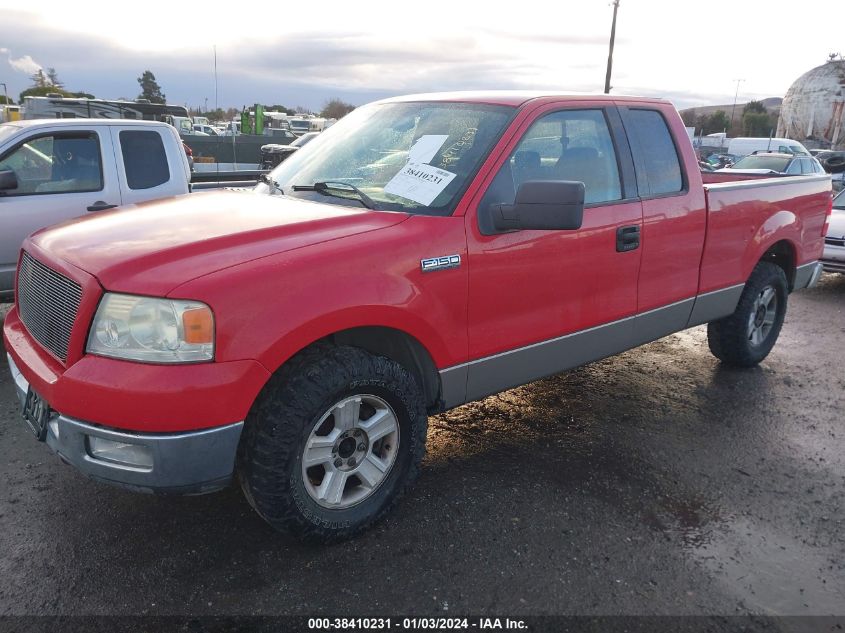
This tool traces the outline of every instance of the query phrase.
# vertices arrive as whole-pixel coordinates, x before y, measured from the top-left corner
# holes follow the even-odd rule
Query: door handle
[[[637,249],[640,244],[640,225],[630,225],[617,228],[616,241],[616,252],[625,252]]]
[[[117,207],[118,205],[113,204],[109,204],[103,201],[95,201],[92,205],[87,207],[87,211],[92,212],[102,211],[105,210]]]

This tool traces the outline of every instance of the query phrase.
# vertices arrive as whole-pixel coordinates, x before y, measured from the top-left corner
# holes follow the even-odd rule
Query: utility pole
[[[742,82],[746,80],[742,79],[735,79],[736,85],[735,97],[732,108],[730,124],[730,128],[733,128],[735,110],[738,96],[738,92],[741,81]]]
[[[609,46],[604,92],[606,94],[610,94],[611,84],[612,62],[615,39],[617,12],[621,0],[614,0],[612,4],[613,8],[613,15]]]
[[[9,102],[7,90],[7,87],[5,83],[0,83],[0,85],[2,85],[4,90],[4,94],[6,99],[6,103],[8,106]]]

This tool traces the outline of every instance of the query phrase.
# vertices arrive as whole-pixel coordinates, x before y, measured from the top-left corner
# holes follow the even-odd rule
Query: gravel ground
[[[256,516],[236,489],[200,497],[155,497],[129,493],[87,480],[34,441],[20,420],[8,370],[0,369],[0,615],[257,614],[351,615],[420,614],[651,614],[738,614],[845,615],[845,367],[845,276],[825,275],[817,288],[793,294],[779,343],[759,369],[735,370],[722,367],[708,352],[704,328],[696,328],[601,362],[473,403],[431,419],[426,463],[417,487],[385,522],[356,541],[329,547],[305,546],[276,534]]]

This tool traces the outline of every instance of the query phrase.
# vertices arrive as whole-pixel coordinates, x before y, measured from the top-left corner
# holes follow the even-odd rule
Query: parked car
[[[206,124],[200,124],[194,123],[192,127],[195,134],[200,134],[210,136],[218,136],[218,130],[210,125]]]
[[[824,170],[817,160],[810,156],[796,156],[792,154],[774,153],[767,153],[763,152],[743,157],[731,166],[717,171],[740,171],[748,173],[793,175],[824,174]]]
[[[319,135],[321,132],[310,132],[298,137],[289,144],[270,144],[262,145],[260,149],[261,154],[260,167],[263,170],[273,169],[275,167],[296,151]]]
[[[298,138],[290,129],[284,128],[265,128],[263,134],[264,135],[276,139],[276,142],[280,144],[290,144]]]
[[[800,142],[789,139],[781,138],[755,137],[739,137],[730,140],[728,144],[727,153],[740,156],[744,156],[749,155],[755,152],[773,152],[807,156],[812,155]]]
[[[189,192],[190,175],[189,161],[178,133],[172,126],[160,122],[107,119],[36,119],[0,124],[0,298],[11,299],[15,269],[23,239],[36,230],[87,213]]]
[[[845,190],[839,192],[833,201],[833,208],[825,238],[825,244],[822,259],[824,270],[830,272],[845,273]]]
[[[310,540],[333,541],[357,534],[387,514],[417,475],[425,452],[427,416],[708,322],[709,350],[726,365],[752,367],[764,360],[777,340],[791,293],[817,281],[831,199],[829,176],[749,180],[743,174],[700,172],[682,120],[669,102],[651,98],[485,92],[397,98],[358,108],[273,170],[267,182],[248,192],[199,193],[82,219],[38,232],[26,240],[18,271],[16,304],[5,317],[2,336],[27,426],[65,461],[93,478],[147,492],[206,492],[230,484],[236,471],[249,503],[273,526]],[[376,161],[403,154],[392,169],[369,169]]]

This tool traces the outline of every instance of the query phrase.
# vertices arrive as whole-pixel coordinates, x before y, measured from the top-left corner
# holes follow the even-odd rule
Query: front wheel
[[[708,323],[708,344],[713,355],[726,364],[741,367],[751,367],[756,365],[768,355],[778,338],[784,319],[787,305],[788,291],[786,276],[781,267],[769,262],[759,262],[755,268],[745,286],[734,313],[730,316]]]
[[[274,527],[309,540],[328,542],[348,538],[364,530],[388,512],[417,474],[424,453],[427,419],[422,394],[413,376],[397,362],[355,348],[321,346],[299,356],[269,382],[247,418],[239,452],[239,475],[245,495],[257,512]]]

